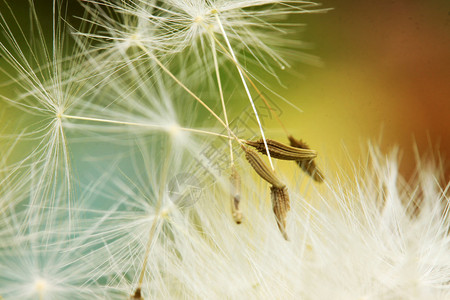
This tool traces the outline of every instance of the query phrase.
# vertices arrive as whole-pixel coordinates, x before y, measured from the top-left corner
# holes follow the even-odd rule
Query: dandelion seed
[[[289,197],[287,189],[285,185],[278,179],[273,171],[267,167],[267,166],[257,154],[251,150],[243,148],[246,152],[246,157],[250,164],[260,177],[272,184],[271,191],[271,197],[272,201],[273,209],[277,222],[278,227],[284,238],[288,241],[288,237],[286,231],[286,215],[290,208]]]
[[[67,52],[69,44],[63,36],[66,29],[66,24],[62,19],[65,13],[59,1],[54,1],[52,6],[53,14],[51,20],[51,48],[47,43],[44,33],[45,29],[38,19],[33,1],[28,1],[31,19],[30,24],[37,39],[33,40],[32,35],[27,36],[22,28],[23,24],[14,16],[13,8],[7,4],[5,9],[0,12],[0,29],[5,36],[5,40],[0,41],[0,50],[6,63],[12,71],[7,71],[0,66],[0,71],[5,73],[12,80],[7,85],[18,93],[15,97],[7,97],[0,94],[1,99],[22,110],[28,116],[27,122],[35,116],[40,120],[31,126],[34,130],[26,133],[27,137],[38,141],[33,146],[29,147],[25,157],[18,163],[14,173],[23,171],[23,181],[39,181],[34,186],[33,195],[30,199],[28,214],[29,222],[40,222],[45,219],[50,225],[54,218],[48,216],[44,217],[45,208],[51,207],[49,215],[64,207],[68,207],[68,218],[72,218],[70,208],[73,204],[73,171],[71,167],[70,151],[65,129],[61,120],[63,113],[73,110],[87,83],[77,80],[87,72],[81,68],[84,57],[80,48],[71,46],[71,52]],[[63,193],[67,194],[63,197],[57,197]],[[65,203],[59,203],[60,199],[64,199]],[[27,41],[21,45],[20,40]],[[29,168],[20,168],[27,165]],[[65,52],[68,56],[64,57]],[[37,176],[32,174],[41,174]]]
[[[8,210],[2,214],[0,226],[0,254],[0,294],[7,299],[97,299],[102,293],[96,284],[92,284],[90,273],[94,267],[90,260],[86,258],[86,252],[80,249],[88,242],[87,235],[80,234],[75,241],[68,233],[73,225],[68,223],[64,214],[58,216],[58,230],[49,227],[44,220],[41,224],[28,223],[25,211],[14,210],[11,205]],[[16,190],[16,196],[22,197],[22,191]],[[55,218],[54,214],[47,213],[45,217]],[[70,222],[75,222],[75,218]],[[26,225],[25,229],[21,228]]]
[[[308,148],[306,149],[295,147],[291,147],[283,144],[274,140],[267,139],[267,145],[271,155],[274,158],[284,160],[292,160],[301,161],[310,160],[316,157],[317,155],[316,151],[312,150]],[[245,143],[253,147],[261,153],[266,155],[267,153],[263,139],[258,141],[245,141]]]
[[[277,187],[281,188],[285,186],[277,177],[273,170],[270,169],[258,155],[258,154],[251,150],[246,148],[242,148],[244,149],[246,158],[252,167],[260,177],[269,183],[276,187]]]
[[[232,215],[234,220],[237,224],[241,224],[243,217],[242,213],[239,206],[241,198],[241,179],[239,174],[234,166],[232,168],[232,172],[230,177],[231,187],[231,201]]]
[[[135,292],[130,298],[130,300],[144,300],[144,299],[141,294],[141,288],[137,288],[135,291]]]
[[[315,181],[319,182],[323,182],[325,177],[324,177],[323,173],[319,170],[315,163],[313,159],[309,159],[311,160],[297,160],[297,163],[301,169],[314,179]],[[298,140],[294,138],[291,134],[288,138],[291,146],[297,148],[301,149],[308,150],[310,149],[308,145],[301,140]]]
[[[288,236],[286,232],[286,217],[287,213],[290,209],[290,202],[287,187],[279,187],[271,186],[271,197],[273,209],[276,219],[277,224],[280,231],[285,239],[285,240],[289,240]]]

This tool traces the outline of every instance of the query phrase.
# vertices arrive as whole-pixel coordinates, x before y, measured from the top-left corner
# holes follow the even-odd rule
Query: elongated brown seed
[[[278,188],[280,187],[271,186],[271,197],[273,209],[278,227],[283,236],[287,240],[289,240],[288,236],[286,232],[286,219],[287,213],[290,209],[290,202],[287,187]]]
[[[313,159],[309,159],[311,160],[298,160],[296,161],[300,168],[310,176],[316,181],[319,182],[323,182],[325,177],[318,167]],[[288,136],[288,138],[292,147],[303,149],[310,149],[308,145],[304,142],[302,140],[298,140],[291,136]]]
[[[271,157],[276,159],[287,160],[295,160],[297,161],[310,160],[316,157],[317,155],[316,151],[312,150],[308,148],[294,147],[286,145],[274,140],[267,139],[267,145],[270,152]],[[244,141],[249,145],[253,147],[258,151],[263,154],[267,155],[266,147],[262,139],[258,141]]]
[[[259,176],[274,186],[277,187],[281,188],[285,186],[277,177],[275,173],[268,167],[257,153],[249,149],[245,148],[244,149],[244,150],[246,154],[246,158],[247,160]]]
[[[236,167],[232,167],[231,176],[230,175],[231,191],[231,204],[232,216],[234,220],[237,224],[241,224],[242,223],[243,215],[239,207],[241,194],[241,179],[239,174],[235,168]]]

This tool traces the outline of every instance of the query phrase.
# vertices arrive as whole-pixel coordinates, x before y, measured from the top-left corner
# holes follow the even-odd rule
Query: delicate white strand
[[[238,71],[246,92],[250,102],[260,129],[261,134],[263,139],[266,150],[267,155],[272,169],[273,171],[275,169],[272,161],[270,153],[262,126],[259,116],[253,101],[252,96],[249,90],[245,79],[239,67],[236,67]],[[216,14],[216,18],[218,22],[218,24],[226,42],[230,50],[230,52],[233,58],[238,65],[238,62],[236,57],[229,41],[227,37],[227,35],[223,27],[218,14]]]
[[[170,127],[172,126],[154,124],[150,123],[143,123],[123,121],[114,120],[99,118],[88,117],[68,115],[63,113],[60,118],[71,119],[88,121],[97,122],[124,125],[136,126],[140,127],[155,128],[167,131],[174,129],[189,132],[220,137],[225,138],[230,138],[226,135],[222,134],[193,128],[189,128],[177,126],[174,128]]]
[[[230,160],[232,166],[234,165],[234,161],[232,145],[230,129],[229,128],[229,123],[224,98],[221,81],[219,68],[217,58],[215,43],[214,39],[211,39],[212,51],[214,63],[217,82],[219,90],[220,98],[224,115],[225,121],[227,128],[229,139]]]

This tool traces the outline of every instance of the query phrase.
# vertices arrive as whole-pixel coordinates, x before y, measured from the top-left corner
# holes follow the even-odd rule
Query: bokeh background
[[[281,76],[286,88],[274,87],[278,92],[302,108],[302,114],[282,104],[282,118],[295,136],[304,138],[314,148],[319,150],[321,164],[336,165],[360,156],[361,146],[369,140],[376,141],[385,152],[397,145],[401,148],[401,171],[407,178],[414,175],[415,165],[415,144],[423,156],[430,152],[439,153],[447,167],[450,157],[450,0],[419,1],[415,0],[390,1],[386,0],[370,1],[347,0],[322,2],[322,8],[334,8],[326,13],[294,16],[295,20],[305,24],[298,38],[307,42],[310,47],[302,51],[321,57],[322,65],[295,64],[291,70],[284,71]],[[13,109],[6,108],[4,103],[0,102],[1,115],[0,126],[12,125],[19,116]],[[27,0],[7,0],[20,20],[28,18]],[[48,9],[51,5],[51,0],[35,1],[43,23],[51,22]],[[3,85],[7,77],[0,74],[0,92],[9,95],[13,92]],[[71,4],[69,15],[81,15],[81,9],[75,4]],[[5,9],[5,4],[0,1],[0,10]],[[5,66],[0,57],[0,67]]]
[[[290,97],[305,111],[300,115],[287,109],[285,119],[297,120],[300,134],[331,158],[340,161],[346,156],[345,147],[351,155],[358,155],[361,145],[369,139],[378,142],[385,152],[397,145],[401,148],[401,172],[408,178],[414,174],[416,164],[414,146],[417,145],[420,155],[430,157],[431,153],[439,153],[447,168],[446,179],[448,183],[448,163],[450,159],[450,0],[417,1],[401,0],[347,1],[325,1],[322,6],[335,8],[322,15],[302,15],[301,19],[307,24],[301,38],[314,44],[310,52],[322,58],[323,66],[318,68],[304,65],[295,67],[304,75],[302,79],[285,78]]]

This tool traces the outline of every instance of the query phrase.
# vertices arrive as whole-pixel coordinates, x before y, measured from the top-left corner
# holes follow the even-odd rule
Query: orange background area
[[[301,115],[287,108],[282,118],[296,123],[295,134],[304,137],[311,145],[322,151],[322,160],[328,161],[341,160],[344,153],[340,145],[344,145],[353,156],[368,139],[379,141],[383,151],[387,151],[395,145],[399,145],[401,150],[401,172],[408,178],[414,173],[415,165],[413,145],[417,144],[420,153],[423,157],[432,149],[442,157],[447,168],[447,183],[450,157],[450,1],[330,1],[323,3],[323,7],[335,7],[324,15],[302,15],[298,18],[308,25],[301,38],[314,44],[314,49],[307,51],[322,58],[325,66],[318,68],[299,65],[295,68],[305,76],[302,80],[286,77],[289,98],[305,110]]]

